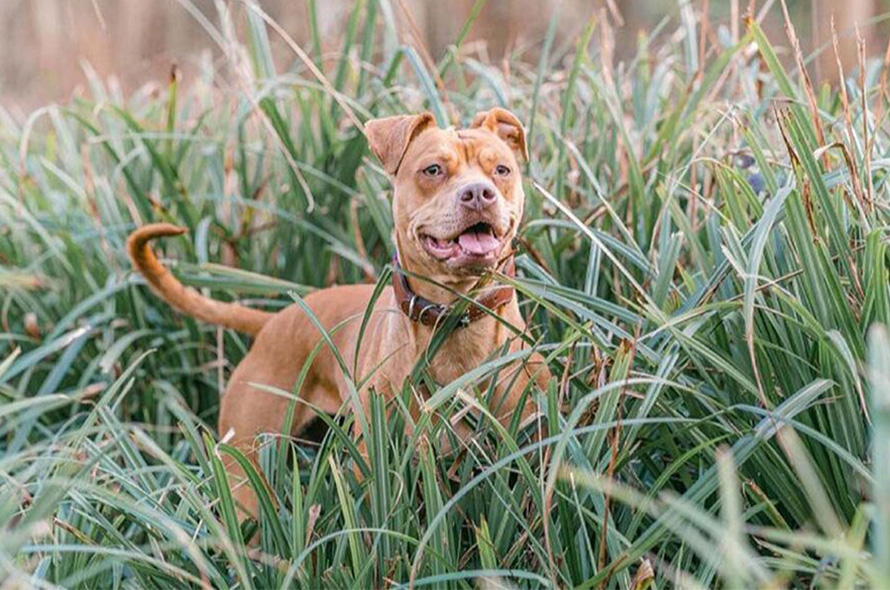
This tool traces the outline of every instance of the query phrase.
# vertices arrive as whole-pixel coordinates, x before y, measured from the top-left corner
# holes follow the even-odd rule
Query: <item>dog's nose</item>
[[[484,209],[493,204],[496,200],[497,195],[495,187],[489,183],[485,182],[477,182],[462,187],[459,191],[459,200],[461,205],[470,209],[477,211]]]

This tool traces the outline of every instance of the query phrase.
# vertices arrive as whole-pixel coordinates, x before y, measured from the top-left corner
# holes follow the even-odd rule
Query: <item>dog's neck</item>
[[[460,299],[460,295],[468,296],[479,281],[480,277],[468,277],[458,280],[454,277],[448,276],[431,276],[427,278],[419,278],[423,274],[414,272],[408,267],[403,267],[406,272],[407,283],[412,293],[430,301],[443,305],[450,305]]]
[[[485,311],[475,320],[464,324],[456,323],[436,349],[429,348],[434,337],[444,322],[431,325],[411,319],[400,304],[401,313],[389,315],[390,321],[396,322],[399,334],[410,334],[410,343],[401,343],[410,350],[426,352],[422,356],[430,376],[436,383],[449,383],[483,363],[491,354],[505,346],[510,339],[515,337],[515,332],[524,330],[524,323],[520,312],[516,296],[514,292],[506,303]],[[424,284],[421,279],[414,282]]]
[[[396,253],[394,258],[405,274],[410,291],[414,294],[440,305],[449,305],[462,298],[461,296],[468,296],[480,283],[484,274],[472,275],[434,274],[423,268],[413,257],[411,253],[397,246]],[[498,268],[503,269],[502,263],[508,259],[512,253],[508,251]],[[399,240],[396,238],[397,245]]]
[[[491,306],[477,319],[453,329],[430,362],[429,369],[434,380],[441,383],[449,382],[484,361],[487,356],[500,347],[518,330],[525,329],[515,292],[510,288],[511,295],[505,303]],[[453,306],[462,296],[477,297],[478,293],[474,292],[480,281],[481,276],[432,275],[412,258],[410,253],[400,249],[398,263],[401,268],[394,268],[393,273],[403,273],[408,291],[408,301],[414,294],[442,306]],[[399,294],[395,285],[393,291],[394,302],[402,313],[387,316],[397,323],[399,331],[407,329],[413,340],[411,350],[426,350],[440,323],[429,325],[411,318],[399,301],[404,300],[405,293]],[[498,268],[507,275],[512,275],[512,256],[509,262],[509,270],[503,265]],[[403,251],[407,256],[401,257]]]
[[[388,315],[399,334],[410,335],[410,343],[403,342],[399,345],[415,351],[427,351],[423,356],[430,377],[437,383],[449,383],[481,364],[495,351],[501,348],[514,334],[514,329],[523,330],[524,326],[515,293],[512,288],[494,283],[495,288],[507,289],[511,296],[502,304],[482,304],[480,295],[473,289],[478,283],[477,277],[462,294],[472,296],[474,301],[467,306],[465,313],[473,308],[480,312],[473,320],[452,322],[448,313],[432,323],[421,321],[427,318],[411,317],[409,310],[401,303],[402,299],[394,288],[395,303],[402,313]],[[435,350],[429,348],[434,337],[444,326],[449,324],[454,327],[447,331],[447,336]],[[449,305],[462,309],[451,290],[443,290],[448,296]],[[414,280],[414,284],[430,285],[420,278]],[[426,290],[427,296],[437,296],[439,292]]]
[[[464,307],[457,301],[449,305],[432,301],[414,292],[408,283],[408,279],[400,265],[398,257],[394,257],[393,264],[392,288],[399,308],[411,321],[429,326],[437,326],[452,317],[460,327],[465,327],[491,313],[496,313],[505,305],[514,299],[515,293],[513,286],[490,284],[490,277],[480,278],[477,289],[473,289],[470,294],[473,299]],[[514,262],[511,254],[499,267],[499,270],[511,279],[514,275]]]

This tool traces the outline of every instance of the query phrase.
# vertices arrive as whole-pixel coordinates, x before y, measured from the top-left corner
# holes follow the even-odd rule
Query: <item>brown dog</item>
[[[520,350],[524,345],[514,332],[526,329],[513,290],[505,286],[479,289],[480,277],[498,268],[512,274],[511,242],[523,212],[525,198],[518,161],[527,159],[523,127],[512,113],[498,108],[477,115],[470,129],[439,129],[429,113],[413,116],[397,116],[369,121],[364,128],[371,147],[394,183],[393,209],[398,262],[407,274],[428,277],[433,283],[394,273],[393,287],[387,287],[377,300],[360,343],[358,334],[375,286],[371,285],[338,286],[311,293],[304,301],[325,328],[348,366],[354,383],[364,383],[357,395],[367,417],[371,389],[388,399],[399,392],[414,366],[426,351],[434,331],[455,313],[456,292],[474,298],[460,317],[448,322],[457,325],[429,362],[428,373],[437,383],[448,383],[478,366],[499,349]],[[253,347],[234,371],[222,400],[219,435],[231,434],[233,443],[251,455],[256,434],[281,431],[289,400],[251,385],[260,383],[290,392],[305,362],[323,336],[298,304],[275,314],[211,300],[180,284],[157,260],[148,245],[152,238],[182,234],[185,230],[169,224],[153,224],[135,231],[128,240],[128,255],[156,293],[178,310],[201,320],[257,336]],[[331,414],[352,406],[347,379],[329,346],[325,345],[316,357],[297,395],[308,404],[298,404],[290,430],[297,434],[315,415],[309,404]],[[490,409],[502,423],[511,419],[530,379],[543,386],[550,376],[540,356],[532,355],[530,362],[502,371]],[[246,485],[236,486],[236,499],[248,514],[257,515],[256,498]],[[534,405],[527,402],[520,412],[526,422],[533,413]],[[242,475],[236,465],[226,467],[236,477]]]

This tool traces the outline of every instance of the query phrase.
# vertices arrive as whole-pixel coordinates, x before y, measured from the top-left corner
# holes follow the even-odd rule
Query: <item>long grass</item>
[[[449,53],[431,58],[401,42],[392,25],[399,3],[367,0],[354,3],[340,52],[322,57],[317,34],[304,51],[253,3],[219,4],[212,15],[183,2],[225,59],[205,65],[201,76],[130,94],[91,75],[87,94],[37,111],[24,121],[3,112],[0,142],[0,528],[0,572],[14,587],[171,588],[553,587],[557,588],[768,587],[887,587],[890,583],[890,367],[888,263],[888,101],[884,66],[868,62],[840,88],[812,88],[791,53],[778,52],[754,21],[735,40],[727,30],[703,37],[693,13],[640,39],[637,56],[617,66],[611,58],[608,20],[592,22],[575,40],[557,39],[553,25],[540,46],[519,48],[505,63],[489,63],[461,44],[485,0],[480,0]],[[190,227],[188,238],[164,241],[163,255],[182,280],[215,296],[276,310],[330,283],[387,282],[391,227],[387,181],[357,126],[371,117],[430,109],[441,125],[459,124],[495,104],[510,108],[529,124],[531,158],[516,284],[532,328],[528,336],[556,376],[546,391],[531,392],[551,427],[543,440],[490,419],[485,384],[510,359],[497,356],[456,383],[434,383],[417,367],[431,394],[412,436],[405,433],[411,389],[388,405],[376,399],[368,419],[368,461],[363,460],[349,434],[352,415],[318,417],[326,429],[310,442],[269,432],[258,472],[247,470],[261,500],[260,522],[238,527],[221,457],[238,454],[214,431],[221,390],[250,340],[179,316],[147,291],[124,257],[124,239],[137,225],[164,220]],[[476,434],[449,456],[436,447],[447,418],[468,410]],[[298,403],[299,382],[292,391],[276,391]],[[258,529],[259,546],[242,543]]]

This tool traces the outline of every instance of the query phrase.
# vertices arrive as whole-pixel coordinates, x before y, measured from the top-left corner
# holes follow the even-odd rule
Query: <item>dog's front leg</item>
[[[504,385],[504,389],[495,401],[498,420],[506,427],[512,420],[516,411],[520,410],[520,427],[527,427],[538,413],[538,408],[534,398],[537,389],[545,393],[551,378],[551,374],[542,356],[537,353],[533,353],[526,362],[516,367],[516,373],[509,374]],[[525,395],[525,401],[520,409],[519,405]],[[538,432],[539,437],[544,433]]]
[[[327,412],[332,405],[326,392],[311,387],[300,395],[306,402],[298,402],[294,410],[292,423],[288,426],[282,422],[288,414],[289,398],[260,390],[243,382],[233,381],[222,399],[219,426],[220,436],[245,455],[259,472],[257,435],[265,433],[299,433],[316,416],[310,406],[316,406]],[[223,460],[233,497],[239,512],[239,520],[259,517],[257,497],[242,468],[233,458],[224,455]]]

